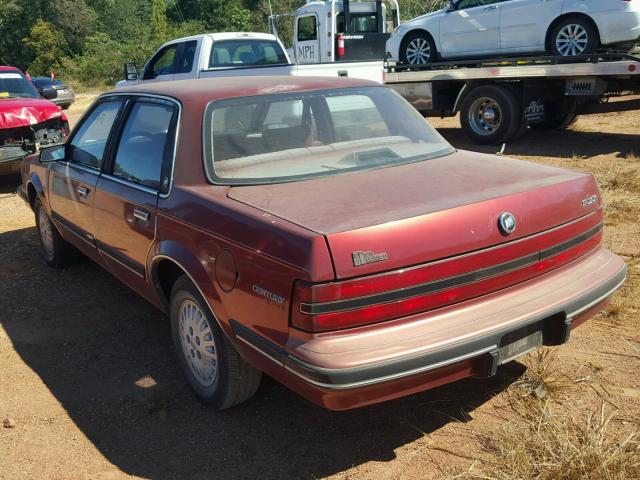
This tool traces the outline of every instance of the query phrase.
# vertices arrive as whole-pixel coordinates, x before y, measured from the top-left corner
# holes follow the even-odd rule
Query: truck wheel
[[[73,246],[66,242],[62,237],[38,198],[36,198],[34,204],[35,221],[37,228],[40,246],[41,254],[46,263],[51,267],[56,268],[62,268],[72,263],[77,257],[78,253]]]
[[[400,57],[401,63],[418,65],[430,63],[434,61],[436,57],[436,50],[435,45],[431,37],[427,34],[423,32],[419,31],[407,34],[402,43],[400,50]]]
[[[177,280],[172,290],[170,309],[170,317],[173,340],[181,367],[190,385],[201,400],[219,410],[225,409],[245,401],[255,394],[260,384],[262,373],[245,361],[238,353],[222,331],[199,292],[187,277],[184,276]]]
[[[522,127],[522,110],[516,96],[510,89],[497,86],[482,86],[474,89],[465,97],[460,110],[460,120],[462,129],[470,139],[479,144],[498,144],[510,140]]]
[[[599,36],[597,30],[590,21],[577,17],[570,17],[563,20],[552,30],[549,43],[552,54],[558,56],[568,56],[585,55],[594,53],[599,45]]]

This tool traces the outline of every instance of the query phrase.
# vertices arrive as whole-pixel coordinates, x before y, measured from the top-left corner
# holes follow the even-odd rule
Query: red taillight
[[[509,260],[489,268],[477,268],[481,263],[468,256],[463,258],[428,265],[413,269],[397,271],[378,276],[323,284],[313,284],[298,281],[295,286],[291,320],[292,327],[315,333],[340,330],[406,317],[481,296],[533,278],[576,259],[599,245],[602,238],[602,224],[555,246]],[[496,249],[487,253],[495,260],[503,255]],[[455,265],[461,263],[466,266],[466,272],[460,273]],[[521,249],[512,244],[511,253],[521,253]],[[537,245],[544,244],[543,239],[537,239]],[[434,278],[434,272],[441,274]]]

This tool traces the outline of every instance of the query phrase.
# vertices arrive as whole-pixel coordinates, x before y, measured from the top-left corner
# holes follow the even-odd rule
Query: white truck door
[[[441,52],[444,57],[499,53],[500,43],[499,29],[500,23],[500,0],[461,0],[457,5],[457,9],[443,14],[440,25]]]
[[[320,46],[318,31],[318,20],[315,13],[299,15],[296,19],[294,34],[295,41],[294,44],[295,56],[296,62],[300,64],[309,63],[317,63],[321,61]]]
[[[544,51],[547,31],[550,23],[562,14],[563,0],[508,0],[501,3],[501,14],[500,27],[501,49],[506,52],[511,51]]]
[[[165,46],[158,50],[144,68],[143,76],[140,83],[146,83],[168,81],[173,80],[176,66],[177,56],[177,51],[180,44],[178,43],[174,43]]]

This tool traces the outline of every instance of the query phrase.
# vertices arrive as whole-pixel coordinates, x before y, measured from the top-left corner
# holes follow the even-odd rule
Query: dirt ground
[[[220,414],[201,405],[189,390],[175,360],[168,323],[160,313],[90,261],[62,271],[49,270],[38,256],[33,214],[15,195],[16,178],[0,178],[0,423],[6,416],[15,422],[14,428],[0,428],[0,479],[85,479],[106,480],[128,478],[179,479],[247,478],[428,479],[461,477],[496,478],[554,478],[536,476],[536,461],[529,473],[516,472],[508,459],[516,448],[504,439],[527,437],[528,427],[515,412],[513,398],[526,399],[551,412],[552,418],[580,423],[603,407],[612,416],[603,441],[617,445],[640,428],[640,352],[638,278],[640,195],[640,113],[620,113],[580,119],[568,132],[532,133],[505,148],[505,155],[597,173],[608,207],[606,234],[607,245],[625,258],[630,266],[630,280],[622,293],[605,312],[574,332],[570,341],[537,365],[531,356],[528,374],[523,362],[512,362],[490,380],[468,380],[380,405],[342,413],[323,411],[267,378],[251,401]],[[496,149],[469,145],[453,119],[431,121],[455,147],[492,152]],[[524,388],[537,380],[542,389],[539,401]],[[526,447],[521,454],[532,456]]]

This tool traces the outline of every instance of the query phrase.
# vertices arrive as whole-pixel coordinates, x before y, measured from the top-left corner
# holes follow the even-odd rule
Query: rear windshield
[[[23,97],[24,98],[38,98],[39,94],[37,90],[30,81],[28,81],[24,75],[17,71],[0,71],[0,99],[5,98]]]
[[[224,67],[265,65],[282,64],[288,63],[286,56],[281,46],[277,41],[270,40],[238,39],[236,40],[224,40],[214,42],[209,63],[209,68]]]
[[[364,87],[276,94],[237,98],[213,102],[206,108],[204,122],[204,140],[205,166],[210,180],[215,183],[228,184],[260,184],[292,181],[427,160],[450,154],[455,150],[403,99],[393,90],[383,87]]]

